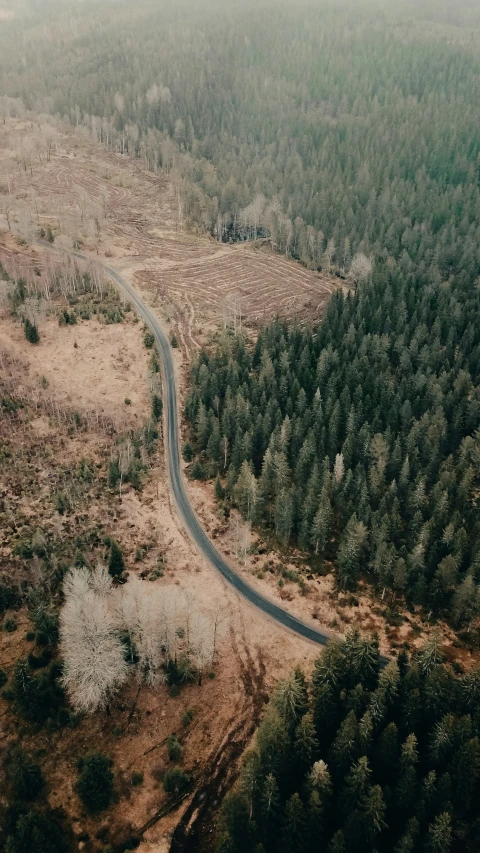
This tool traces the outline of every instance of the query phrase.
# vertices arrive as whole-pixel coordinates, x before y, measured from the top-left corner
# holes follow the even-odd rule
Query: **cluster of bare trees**
[[[219,616],[207,616],[200,608],[193,594],[181,591],[177,586],[154,585],[133,575],[125,585],[114,588],[106,567],[100,564],[92,571],[83,568],[71,570],[64,581],[65,603],[61,611],[60,624],[61,651],[64,661],[64,683],[72,703],[78,710],[89,713],[108,704],[110,697],[125,681],[130,673],[134,673],[139,682],[153,686],[165,681],[168,664],[173,664],[182,680],[188,681],[214,665],[217,656],[219,637]]]
[[[19,280],[23,280],[28,296],[43,297],[46,301],[59,296],[66,298],[90,292],[101,297],[112,287],[106,278],[101,266],[94,263],[86,264],[75,261],[67,252],[58,258],[48,254],[42,259],[41,268],[34,266],[30,259],[18,253],[2,247],[1,263],[11,285],[17,284]]]

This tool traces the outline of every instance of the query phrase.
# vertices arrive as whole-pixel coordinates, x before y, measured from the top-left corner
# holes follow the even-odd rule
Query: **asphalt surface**
[[[96,260],[104,269],[107,274],[126,296],[149,327],[153,334],[161,356],[164,384],[164,414],[166,422],[166,444],[165,451],[171,487],[179,513],[190,536],[200,552],[241,595],[264,614],[298,635],[319,645],[325,645],[329,639],[328,635],[311,627],[262,595],[249,585],[228,563],[215,547],[204,531],[191,505],[184,485],[180,455],[180,434],[178,418],[177,397],[174,369],[171,347],[167,336],[154,315],[130,283],[115,269]],[[93,262],[91,258],[79,252],[69,252],[71,256],[87,262]],[[43,247],[58,251],[44,240],[38,240]]]

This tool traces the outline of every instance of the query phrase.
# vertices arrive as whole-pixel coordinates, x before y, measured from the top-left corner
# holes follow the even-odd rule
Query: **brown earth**
[[[184,232],[178,220],[178,207],[174,185],[165,173],[152,174],[141,169],[138,163],[93,143],[83,131],[37,122],[10,120],[0,127],[0,167],[5,176],[3,192],[10,191],[9,202],[12,206],[10,217],[13,231],[29,239],[39,226],[50,226],[58,237],[56,243],[70,248],[75,240],[101,257],[114,259],[116,268],[132,280],[177,330],[180,343],[186,353],[192,352],[219,323],[254,326],[277,315],[302,321],[316,319],[322,314],[331,293],[344,284],[340,279],[308,270],[259,244],[225,245],[207,237]]]
[[[37,731],[17,719],[4,699],[0,697],[0,713],[2,721],[1,754],[15,741],[21,725],[23,749],[38,754],[47,783],[49,806],[62,806],[72,822],[79,849],[98,850],[97,832],[104,830],[111,842],[147,827],[141,850],[168,850],[174,829],[176,849],[200,849],[197,832],[211,850],[214,816],[222,794],[235,776],[238,759],[253,735],[268,693],[277,679],[298,662],[309,669],[319,650],[277,626],[246,605],[199,556],[182,529],[170,500],[160,445],[140,493],[125,486],[122,496],[106,487],[106,466],[118,438],[127,430],[140,427],[150,411],[147,390],[148,353],[143,344],[141,327],[129,313],[123,323],[104,325],[96,317],[73,326],[59,326],[57,316],[45,316],[39,323],[41,341],[35,347],[26,342],[21,325],[4,312],[0,320],[1,394],[13,392],[26,403],[13,417],[3,412],[0,421],[0,513],[4,522],[0,550],[0,574],[9,580],[24,578],[37,583],[45,576],[41,559],[22,560],[11,551],[16,541],[30,537],[38,527],[59,546],[59,559],[72,560],[77,537],[94,538],[89,557],[106,556],[100,539],[106,534],[120,542],[128,570],[148,577],[161,558],[165,574],[153,583],[174,583],[194,594],[205,614],[221,614],[219,660],[213,678],[183,689],[178,697],[171,697],[167,687],[141,690],[131,724],[126,726],[138,688],[130,681],[112,704],[110,717],[102,712],[81,720],[77,728],[51,732]],[[87,818],[75,793],[76,759],[93,747],[113,757],[118,801],[99,821]],[[194,778],[194,795],[173,808],[160,783],[167,762],[166,738],[176,731],[184,747],[184,765]],[[9,613],[19,623],[16,632],[0,632],[2,666],[10,676],[16,661],[34,648],[25,635],[31,624],[24,609]],[[73,489],[68,473],[86,459],[96,473],[92,483]],[[70,487],[73,507],[62,515],[55,510],[55,493]],[[195,714],[189,727],[182,726],[181,715],[190,707]],[[131,786],[132,771],[143,773],[143,785]],[[74,410],[81,416],[81,426],[73,428],[69,414]]]

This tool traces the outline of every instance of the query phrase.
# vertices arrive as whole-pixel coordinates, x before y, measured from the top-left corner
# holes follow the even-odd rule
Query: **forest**
[[[480,849],[480,251],[480,6],[473,0],[139,0],[4,0],[0,6],[0,249],[0,393],[0,638],[1,642],[0,853],[115,853],[171,845],[172,853],[472,853]],[[185,535],[172,499],[168,454],[163,454],[162,362],[152,334],[92,263],[86,270],[65,259],[74,250],[122,271],[169,332],[182,407],[182,448],[189,505],[219,550],[254,589],[281,599],[283,609],[322,632],[343,630],[321,652],[241,601]],[[67,252],[58,269],[46,249]]]
[[[463,270],[474,276],[480,271],[480,163],[478,157],[480,54],[478,38],[480,12],[474,3],[441,4],[426,0],[385,4],[372,0],[312,3],[308,0],[238,4],[207,0],[195,3],[141,0],[134,7],[121,0],[100,4],[49,1],[41,4],[13,3],[16,14],[0,28],[0,66],[4,112],[22,115],[25,109],[54,114],[88,130],[109,147],[141,159],[148,169],[168,171],[176,181],[179,221],[211,231],[220,241],[267,237],[277,250],[293,256],[309,267],[345,274],[355,254],[395,259],[407,270],[436,269],[443,278]]]
[[[477,504],[480,455],[480,334],[479,330],[480,292],[465,272],[445,283],[377,265],[373,278],[345,297],[340,290],[330,302],[326,317],[316,329],[301,328],[276,322],[261,329],[255,344],[227,330],[212,349],[202,351],[192,369],[192,387],[184,408],[194,441],[183,449],[187,459],[196,456],[189,472],[197,479],[217,477],[216,494],[228,508],[235,504],[248,522],[273,532],[282,545],[297,544],[320,570],[324,561],[334,561],[339,587],[354,589],[359,578],[367,578],[383,598],[386,588],[435,614],[448,616],[455,626],[470,625],[479,610],[480,533]]]
[[[446,853],[453,849],[465,851],[478,849],[480,827],[476,802],[480,789],[479,671],[460,677],[443,664],[435,638],[411,659],[404,653],[380,671],[376,642],[363,639],[354,631],[344,641],[330,644],[316,662],[310,685],[299,668],[279,684],[259,728],[253,748],[246,754],[237,789],[226,797],[222,808],[220,853],[257,853],[325,851],[329,853],[415,853]]]

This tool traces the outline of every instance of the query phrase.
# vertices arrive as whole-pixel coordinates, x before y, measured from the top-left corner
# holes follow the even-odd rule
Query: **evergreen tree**
[[[108,568],[110,574],[113,578],[117,579],[122,576],[125,568],[122,552],[118,544],[114,541],[112,541],[110,549]]]

